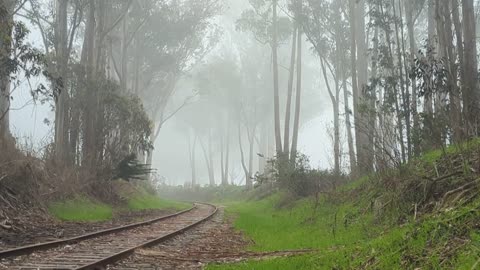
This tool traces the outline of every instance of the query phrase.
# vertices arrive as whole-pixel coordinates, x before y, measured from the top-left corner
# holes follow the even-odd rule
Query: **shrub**
[[[336,175],[330,171],[314,169],[310,166],[309,158],[303,154],[299,154],[296,159],[294,164],[287,160],[280,158],[276,158],[269,161],[269,165],[270,169],[263,174],[257,174],[255,179],[257,188],[260,186],[271,185],[272,182],[277,184],[279,188],[292,193],[294,195],[302,197],[312,196],[317,194],[334,190],[337,185],[345,182],[346,178],[344,175]]]

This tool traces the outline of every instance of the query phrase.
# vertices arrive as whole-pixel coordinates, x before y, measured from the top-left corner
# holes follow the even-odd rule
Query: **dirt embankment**
[[[101,222],[62,222],[52,217],[48,211],[48,204],[54,201],[60,201],[74,197],[81,194],[123,209],[126,203],[119,193],[127,192],[134,187],[125,182],[121,185],[115,185],[111,182],[96,183],[92,180],[88,180],[83,172],[66,169],[59,171],[53,163],[46,162],[16,149],[10,149],[0,155],[0,250],[3,250],[24,245],[72,237],[86,233],[150,219],[174,212],[174,210],[114,211],[112,220]]]

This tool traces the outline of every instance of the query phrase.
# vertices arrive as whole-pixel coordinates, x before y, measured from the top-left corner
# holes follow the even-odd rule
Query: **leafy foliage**
[[[259,0],[250,0],[253,9],[246,10],[242,13],[241,18],[237,20],[236,27],[238,31],[249,32],[251,31],[257,41],[263,44],[268,44],[272,47],[273,37],[273,30],[271,1]],[[287,17],[279,17],[277,20],[278,39],[280,43],[287,40],[291,33],[291,26],[292,24]]]
[[[122,160],[118,164],[115,171],[116,173],[114,179],[123,179],[128,181],[139,180],[145,180],[147,175],[152,172],[149,164],[143,164],[138,161],[135,154],[130,154]]]

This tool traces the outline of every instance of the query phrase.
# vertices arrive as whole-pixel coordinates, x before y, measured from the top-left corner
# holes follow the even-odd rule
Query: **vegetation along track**
[[[218,211],[215,206],[207,204],[195,204],[194,208],[154,220],[86,235],[71,239],[34,245],[0,252],[0,269],[34,269],[39,270],[56,269],[60,270],[83,269],[91,270],[102,269],[107,265],[123,258],[133,253],[136,249],[157,244],[181,233],[211,218]]]

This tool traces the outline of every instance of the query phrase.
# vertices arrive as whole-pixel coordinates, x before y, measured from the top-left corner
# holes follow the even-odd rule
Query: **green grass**
[[[128,199],[128,209],[136,211],[140,210],[159,209],[166,209],[183,210],[192,206],[188,203],[176,202],[172,201],[163,199],[155,195],[150,194],[146,193],[141,194],[137,194],[133,196]]]
[[[63,202],[59,202],[51,203],[48,208],[51,214],[55,217],[61,220],[72,221],[101,221],[111,219],[113,215],[113,211],[111,206],[93,201],[85,198],[77,198]]]
[[[311,255],[306,256],[302,256],[287,258],[283,258],[271,259],[260,261],[251,261],[228,265],[212,265],[208,266],[207,270],[227,270],[250,269],[296,269],[300,270],[315,269],[318,264],[315,257]]]
[[[444,156],[445,154],[450,155],[467,152],[472,150],[473,149],[477,149],[480,145],[480,137],[478,138],[472,139],[468,141],[457,144],[450,145],[446,147],[443,149],[438,149],[430,151],[422,155],[420,159],[424,162],[431,165],[437,162],[440,158]]]
[[[169,209],[179,211],[191,207],[191,205],[187,203],[176,202],[163,199],[157,196],[142,192],[128,198],[127,208],[119,208],[92,200],[85,197],[81,197],[61,202],[57,202],[51,203],[48,207],[50,213],[58,219],[68,221],[84,221],[88,222],[103,221],[111,219],[115,213],[114,209],[121,211],[137,211],[153,209]]]
[[[366,214],[354,205],[344,204],[333,205],[323,200],[316,212],[316,217],[312,219],[312,201],[306,200],[298,202],[292,208],[279,210],[274,207],[279,197],[275,196],[260,201],[227,204],[227,213],[236,217],[235,227],[254,240],[254,244],[248,248],[254,251],[267,251],[311,248],[319,250],[311,255],[255,261],[249,261],[236,264],[218,265],[211,265],[206,269],[213,270],[225,269],[229,270],[240,269],[416,269],[471,269],[480,258],[480,229],[473,230],[480,219],[480,200],[466,206],[440,214],[425,216],[421,220],[401,226],[386,227],[375,222],[370,214]],[[449,248],[459,248],[450,258],[444,260]],[[455,246],[456,242],[451,239],[468,239],[468,244]],[[337,229],[334,237],[333,227]],[[335,213],[337,222],[335,227]]]
[[[291,209],[274,209],[280,196],[274,196],[263,200],[253,202],[234,204],[230,205],[227,209],[227,213],[233,214],[236,218],[235,227],[246,233],[247,236],[255,240],[255,245],[250,247],[251,250],[258,251],[272,251],[290,249],[299,249],[308,248],[317,249],[324,248],[339,244],[352,243],[366,238],[367,236],[362,228],[364,224],[358,223],[355,217],[356,210],[353,206],[349,205],[336,206],[326,202],[325,200],[321,201],[319,206],[315,212],[311,200],[304,200],[297,202]],[[335,236],[333,231],[335,227]]]

